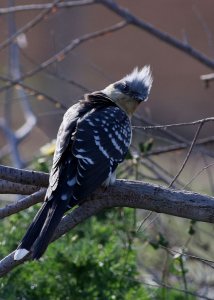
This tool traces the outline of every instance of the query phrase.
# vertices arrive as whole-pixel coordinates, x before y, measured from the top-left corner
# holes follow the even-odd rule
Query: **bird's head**
[[[106,87],[102,92],[105,94],[131,117],[135,110],[141,102],[143,102],[147,100],[150,92],[153,81],[151,73],[150,66],[145,66],[141,69],[135,68],[132,72],[120,80]]]

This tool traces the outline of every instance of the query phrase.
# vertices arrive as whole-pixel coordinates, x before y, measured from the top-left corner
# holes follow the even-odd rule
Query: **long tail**
[[[55,201],[49,210],[48,215],[43,226],[40,234],[33,248],[33,256],[32,254],[33,259],[39,259],[43,254],[47,248],[50,241],[53,236],[54,233],[64,214],[67,209],[67,203],[66,201],[62,201],[58,202]]]
[[[55,230],[63,216],[63,215],[67,209],[67,201],[57,201],[57,199],[52,199],[44,203],[35,217],[18,247],[14,255],[14,260],[20,260],[28,254],[33,246],[33,254],[32,252],[33,259],[39,259],[45,251],[53,235]]]

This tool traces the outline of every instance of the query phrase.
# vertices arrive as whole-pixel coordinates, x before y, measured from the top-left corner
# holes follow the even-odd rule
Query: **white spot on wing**
[[[122,155],[123,153],[123,152],[121,148],[118,144],[116,140],[114,139],[116,138],[112,138],[111,140],[113,144],[117,151],[118,150]]]
[[[80,167],[84,170],[86,170],[86,169],[83,165],[81,159],[79,162]]]
[[[109,156],[107,152],[101,144],[100,141],[95,139],[95,143],[98,147],[101,152],[102,152],[105,157],[109,158]]]
[[[85,120],[89,123],[88,124],[92,126],[92,127],[96,125],[89,119],[87,119]]]
[[[94,138],[97,142],[98,141],[100,140],[100,136],[94,136]]]
[[[68,198],[67,194],[64,194],[61,196],[61,200],[66,201]]]
[[[87,164],[92,164],[93,166],[94,162],[91,158],[84,156],[83,156],[79,154],[78,154],[74,156],[76,156],[76,158],[80,158],[81,159]]]
[[[78,200],[73,194],[73,199],[77,201]]]
[[[76,179],[74,176],[73,178],[67,181],[67,183],[70,187],[74,185],[76,183]]]
[[[76,152],[83,153],[87,151],[81,148],[76,150],[78,151]]]

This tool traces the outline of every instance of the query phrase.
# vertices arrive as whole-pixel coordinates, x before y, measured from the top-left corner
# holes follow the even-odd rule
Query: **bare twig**
[[[167,171],[169,170],[167,170],[161,166],[161,165],[150,158],[145,158],[147,159],[142,159],[142,164],[146,165],[149,169],[151,171],[159,177],[159,180],[163,181],[164,183],[169,184],[171,182],[172,174]],[[180,181],[176,181],[178,182],[171,187],[183,186],[183,185]]]
[[[37,119],[32,110],[30,106],[28,96],[22,87],[16,91],[20,97],[22,109],[25,121],[23,125],[18,129],[14,132],[13,132],[10,121],[11,117],[11,106],[12,96],[13,90],[9,89],[6,94],[5,111],[5,121],[7,125],[8,129],[10,129],[11,133],[8,140],[10,146],[11,152],[11,156],[13,159],[13,165],[17,167],[22,167],[23,163],[18,147],[19,142],[27,137],[34,127],[36,125]],[[9,46],[9,69],[10,77],[15,80],[21,76],[20,63],[20,57],[19,48],[17,43],[13,42]],[[15,14],[11,13],[8,18],[9,35],[12,36],[16,31],[16,25],[14,15]],[[12,6],[14,5],[14,0],[8,0],[9,5]]]
[[[212,163],[210,164],[205,166],[192,177],[191,180],[184,185],[183,189],[186,189],[187,187],[188,186],[202,173],[209,168],[213,166],[214,166],[214,163]]]
[[[155,131],[153,130],[163,131],[164,134],[167,134],[166,128],[167,129],[171,127],[190,126],[194,126],[202,123],[206,123],[213,122],[214,118],[212,117],[210,118],[205,118],[203,119],[190,122],[177,123],[171,124],[161,125],[157,125],[151,124],[153,125],[139,126],[133,126],[133,128],[138,129],[142,129],[147,131],[150,130]],[[211,156],[209,157],[214,157],[214,153],[203,147],[199,147],[201,143],[201,146],[213,141],[213,137],[209,137],[207,138],[198,140],[196,143],[197,147],[198,146],[197,150],[204,155]],[[170,151],[178,150],[179,149],[179,145],[178,144],[178,149],[176,145],[170,145],[172,146],[168,146],[165,148],[157,149],[157,153],[155,149],[145,154],[144,157],[151,155],[159,154]],[[181,146],[186,144],[187,145],[191,145],[191,143],[183,137],[177,134],[176,133],[174,138],[173,133],[174,132],[170,131],[169,132],[172,138],[172,141],[177,141],[182,143]],[[146,124],[150,124],[147,121]]]
[[[173,184],[177,179],[183,170],[189,158],[195,144],[201,130],[204,123],[202,121],[199,125],[192,142],[188,152],[179,171],[178,172],[171,182],[169,186],[170,188]]]
[[[28,85],[21,82],[18,83],[20,84],[16,84],[15,87],[18,90],[23,88],[28,94],[35,97],[40,101],[45,99],[54,104],[57,108],[61,108],[65,110],[67,110],[68,107],[63,104],[58,100],[50,96],[45,93],[34,88]],[[4,76],[0,75],[0,80],[4,81],[5,82],[9,82],[11,85],[12,86],[14,81],[11,79]]]
[[[141,126],[132,126],[133,128],[137,128],[145,130],[149,130],[160,129],[166,130],[168,128],[175,127],[190,126],[194,126],[202,123],[213,122],[214,122],[214,117],[209,117],[207,118],[206,118],[194,121],[188,122],[175,123],[171,124],[161,125]]]
[[[187,257],[201,262],[206,264],[208,266],[212,268],[213,270],[214,268],[214,261],[212,260],[200,257],[187,252],[182,251],[182,252],[176,250],[171,248],[166,247],[162,245],[160,245],[158,246],[164,249],[168,249],[166,250],[169,251],[170,254],[174,256],[176,254],[182,255]]]
[[[213,55],[214,53],[214,44],[213,35],[211,29],[206,21],[203,16],[202,13],[196,5],[197,4],[193,4],[193,6],[192,7],[195,14],[201,24],[205,34],[206,34],[209,47],[212,52]]]
[[[170,290],[173,290],[190,295],[198,297],[198,299],[211,300],[213,299],[211,298],[206,296],[190,291],[189,291],[182,289],[177,288],[169,285],[162,282],[158,282],[154,284],[152,283],[148,283],[141,280],[135,280],[138,282],[143,284],[154,288],[158,288],[163,287]]]
[[[52,12],[53,8],[55,7],[57,3],[61,2],[61,0],[54,0],[50,7],[46,9],[39,14],[33,19],[25,25],[18,30],[7,39],[3,42],[0,45],[0,51],[6,47],[11,43],[15,41],[16,37],[20,35],[21,33],[25,33],[29,31],[29,30],[35,26],[41,21],[43,20],[45,16]]]
[[[185,143],[178,143],[176,144],[170,145],[168,146],[158,147],[155,149],[147,152],[142,156],[146,157],[154,155],[158,155],[167,153],[180,150],[186,149],[189,145]],[[210,137],[204,138],[198,139],[198,140],[195,144],[195,146],[203,146],[214,142],[214,137],[212,136]]]
[[[7,123],[5,119],[0,118],[0,128],[2,131],[8,142],[6,146],[11,154],[11,159],[15,166],[17,167],[21,167],[22,164],[19,153],[17,150],[17,141],[13,132],[10,127]]]
[[[53,4],[51,3],[42,3],[40,4],[33,4],[19,5],[6,8],[0,8],[0,15],[8,14],[14,12],[25,12],[38,10],[51,9]],[[77,0],[75,1],[68,1],[60,3],[56,3],[55,6],[57,8],[70,8],[74,7],[90,5],[96,3],[94,0]]]
[[[86,34],[81,37],[77,38],[73,40],[65,47],[60,51],[50,58],[42,63],[37,67],[30,71],[25,73],[24,75],[17,79],[12,82],[10,81],[9,80],[8,84],[0,88],[0,92],[2,92],[8,89],[12,86],[16,84],[18,84],[25,79],[31,77],[37,73],[45,69],[49,66],[58,61],[58,62],[63,60],[69,52],[81,44],[92,39],[94,39],[105,35],[119,30],[123,28],[128,25],[127,21],[123,21],[108,27],[102,30],[97,31],[92,33]]]
[[[10,157],[12,164],[16,167],[17,167],[21,168],[23,163],[21,157],[19,150],[17,146],[17,139],[13,131],[12,124],[11,116],[12,106],[12,102],[13,90],[11,89],[6,92],[5,96],[4,107],[4,120],[7,130],[3,132],[7,133],[6,135],[7,143],[10,149]],[[9,46],[8,53],[9,60],[8,61],[8,71],[11,77],[14,78],[16,77],[17,67],[19,68],[19,54],[17,44],[13,43],[12,42]],[[16,30],[16,26],[13,13],[8,16],[8,32],[9,36],[13,35],[13,34]],[[12,6],[14,4],[14,0],[8,0],[8,5]]]
[[[150,212],[146,215],[146,216],[141,222],[139,226],[137,227],[136,232],[137,234],[139,232],[143,225],[150,217],[153,213],[152,211]]]
[[[84,92],[92,92],[88,88],[72,79],[66,77],[64,74],[60,73],[61,74],[52,71],[48,69],[45,69],[44,72],[51,77],[67,83],[72,85],[78,88]],[[33,65],[37,65],[40,63],[38,62],[37,62],[33,59],[26,53],[21,49],[19,50],[22,50],[21,53],[25,59],[32,63]]]
[[[43,201],[45,195],[46,189],[42,189],[36,192],[31,195],[24,198],[16,202],[5,206],[6,207],[0,208],[0,219],[2,219],[11,215],[17,213],[30,207],[32,207],[31,206]]]
[[[96,2],[100,3],[104,5],[109,9],[114,12],[125,20],[126,20],[130,23],[146,31],[160,40],[166,43],[187,54],[212,69],[214,69],[214,60],[208,57],[207,56],[191,46],[185,42],[183,42],[170,35],[165,32],[161,31],[153,26],[152,24],[146,22],[132,14],[126,9],[118,5],[115,1],[111,0],[99,0]]]

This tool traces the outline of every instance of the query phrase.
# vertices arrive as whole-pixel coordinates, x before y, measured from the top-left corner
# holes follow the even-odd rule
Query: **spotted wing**
[[[76,183],[73,190],[73,197],[79,200],[82,200],[89,195],[106,180],[109,175],[115,170],[118,164],[124,160],[131,141],[131,127],[130,122],[126,114],[119,108],[115,106],[110,106],[108,107],[102,108],[89,113],[89,114],[78,120],[74,143],[73,144],[73,154],[78,160],[76,179]]]
[[[57,135],[56,147],[54,155],[53,162],[49,182],[49,186],[46,198],[49,198],[52,192],[55,191],[59,183],[60,178],[60,174],[65,172],[65,168],[68,163],[73,168],[70,168],[70,173],[77,172],[75,167],[76,163],[76,159],[73,155],[71,150],[71,146],[73,142],[73,135],[75,131],[78,119],[85,114],[85,108],[79,102],[74,105],[70,107],[67,111],[64,116]]]

